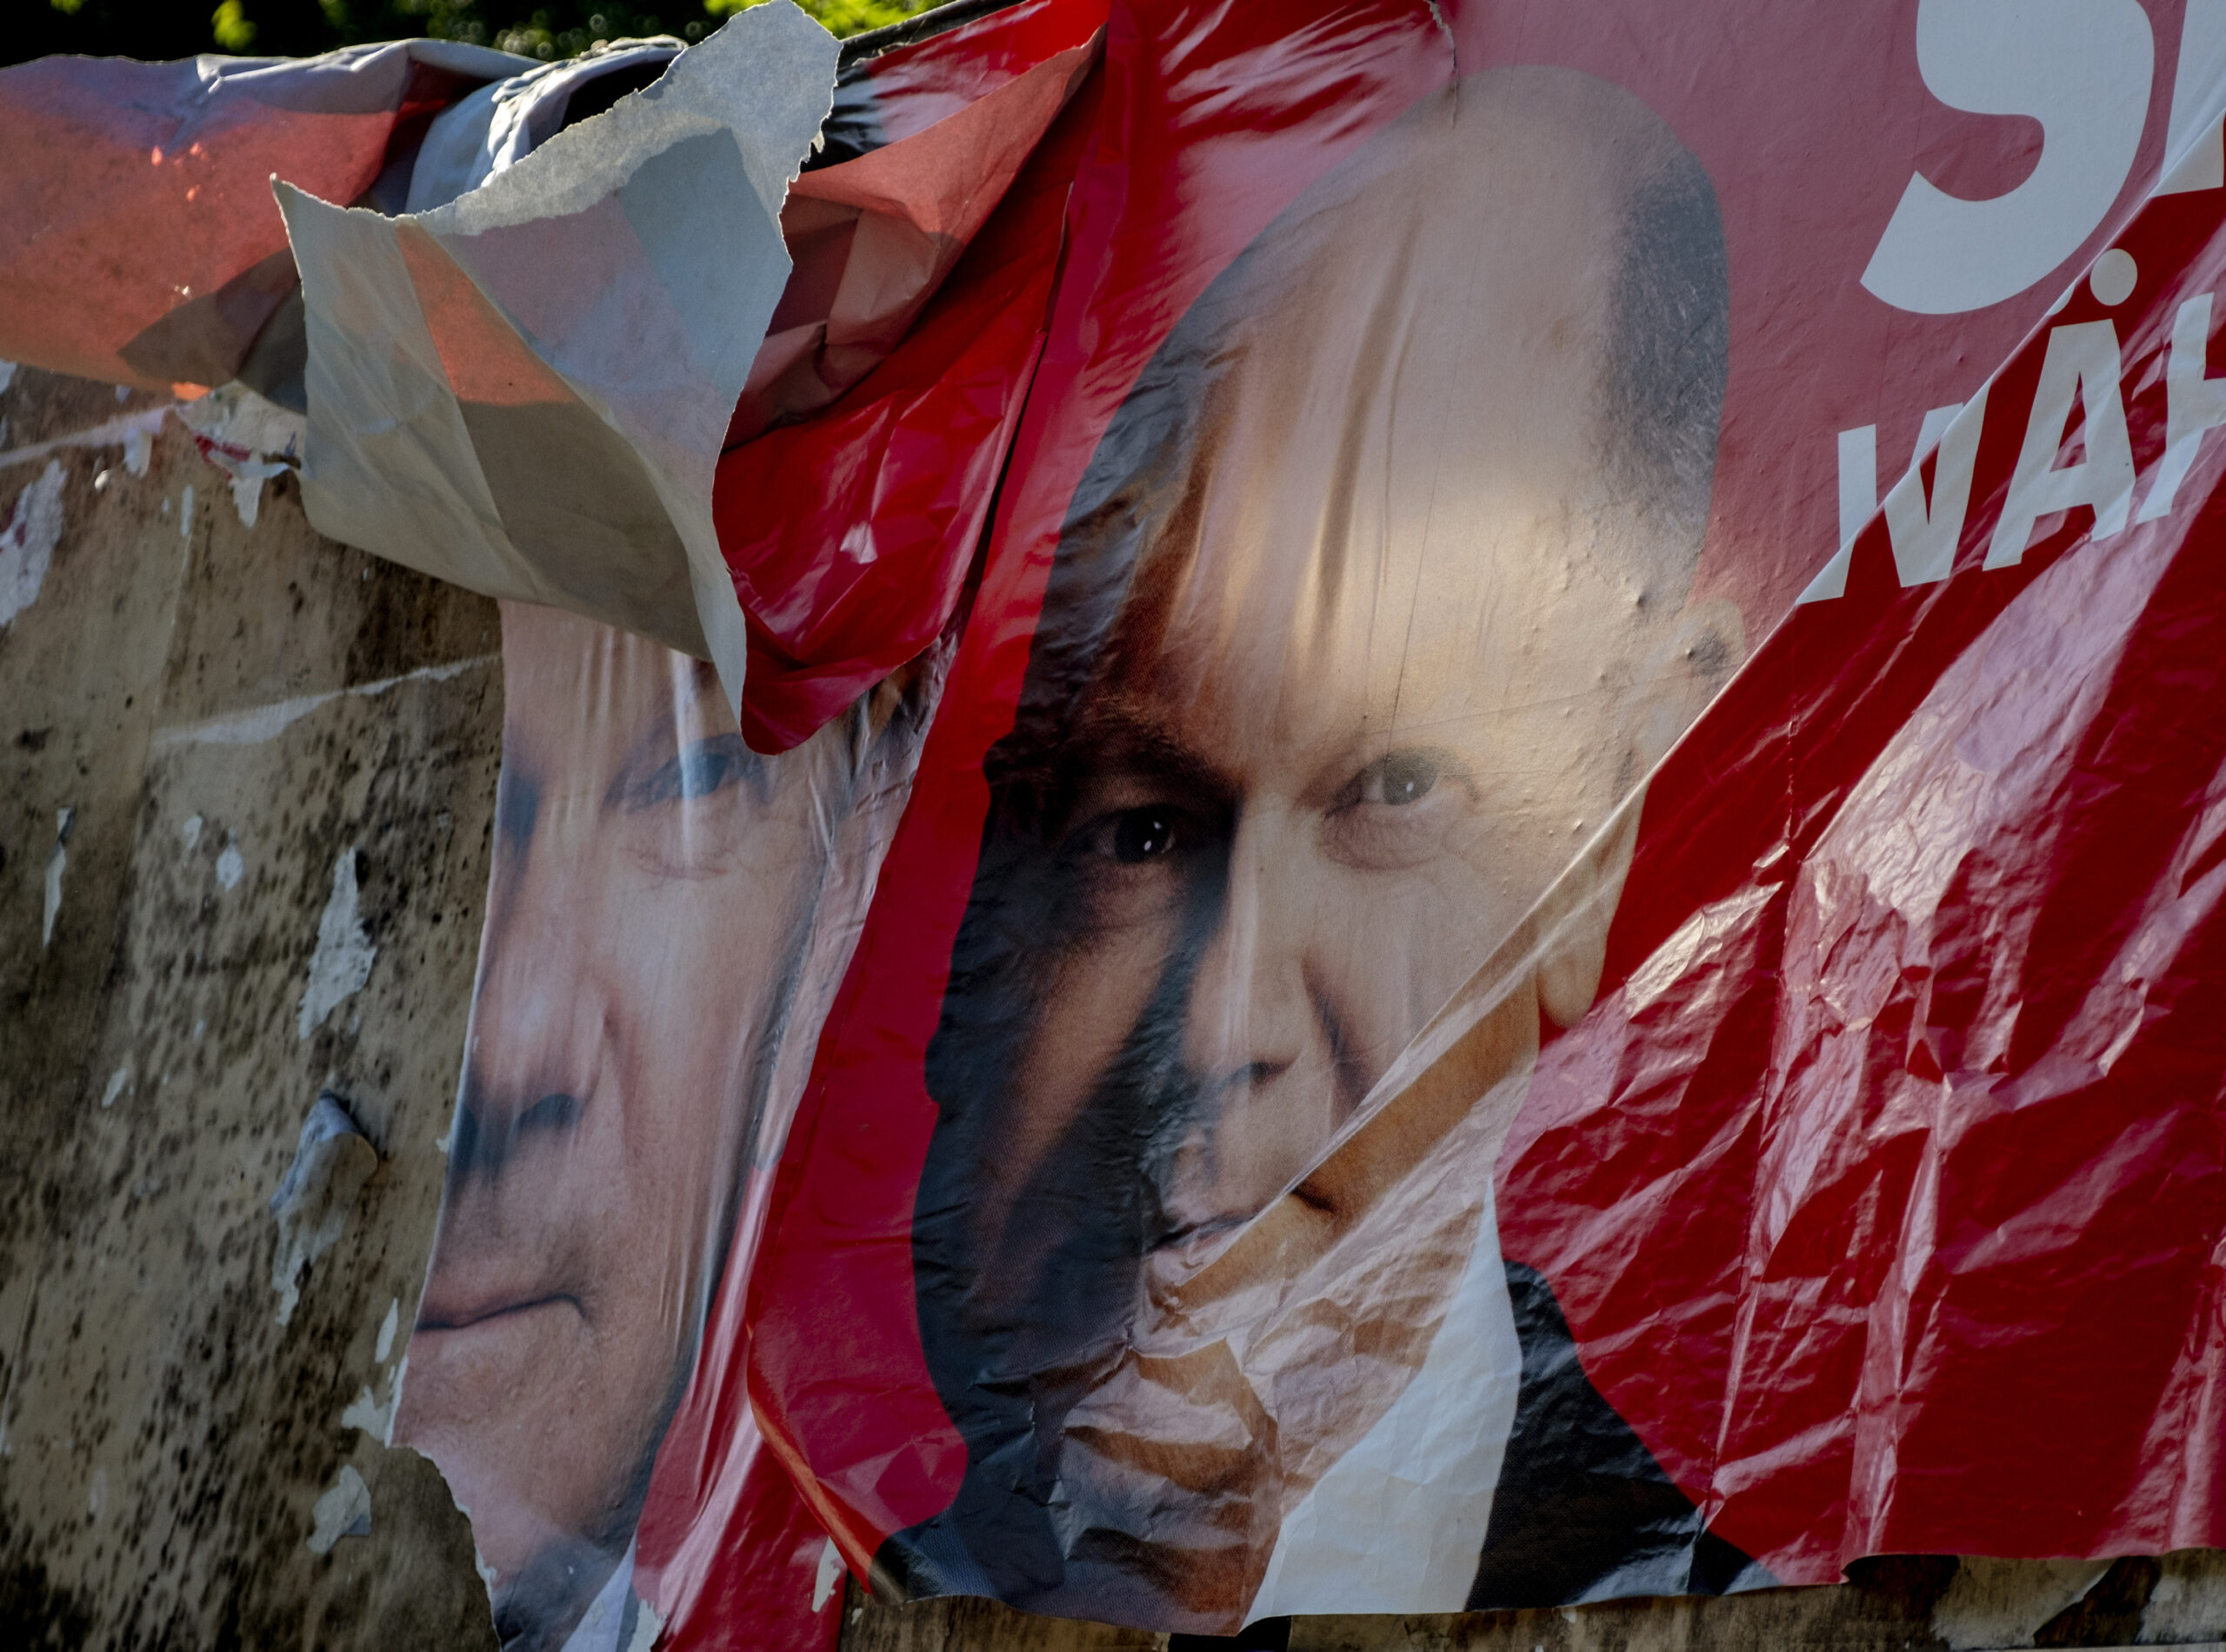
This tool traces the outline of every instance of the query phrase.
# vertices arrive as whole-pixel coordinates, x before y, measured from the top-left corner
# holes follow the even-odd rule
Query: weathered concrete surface
[[[1834,1652],[1981,1652],[1981,1649],[2156,1647],[2226,1649],[2226,1555],[2189,1550],[2163,1557],[2102,1562],[1904,1557],[1867,1562],[1846,1586],[1763,1591],[1727,1599],[1652,1600],[1544,1610],[1423,1616],[1313,1617],[1262,1626],[1235,1640],[1151,1635],[1026,1615],[981,1601],[938,1601],[892,1608],[851,1592],[844,1616],[843,1652],[1207,1652],[1207,1649],[1261,1649],[1267,1652],[1772,1652],[1794,1647]]]
[[[244,530],[226,485],[173,421],[136,479],[118,447],[62,451],[63,530],[36,597],[0,629],[0,1646],[466,1647],[493,1642],[467,1525],[431,1465],[382,1441],[433,1228],[481,912],[500,719],[497,622],[492,604],[322,541],[305,526],[290,478],[266,484],[257,529]],[[337,1239],[299,1273],[299,1304],[281,1325],[271,1198],[320,1089],[342,1097],[376,1156],[338,1214]],[[69,435],[153,402],[25,371],[0,398],[1,450]],[[303,1034],[303,1001],[343,857],[355,890],[336,988],[361,983]],[[369,1532],[310,1543],[344,1469],[368,1494]],[[0,470],[0,524],[45,464]]]

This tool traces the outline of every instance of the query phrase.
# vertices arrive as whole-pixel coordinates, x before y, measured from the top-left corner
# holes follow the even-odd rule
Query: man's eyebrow
[[[712,668],[700,661],[678,661],[665,678],[673,690],[669,696],[660,694],[636,721],[634,730],[601,799],[603,809],[621,807],[668,764],[702,745],[719,740],[731,730],[736,751],[745,758],[745,779],[761,803],[770,795],[771,772],[765,760],[741,741],[738,731],[721,727],[706,735],[692,735],[689,728],[690,713],[717,680]]]
[[[1070,776],[1078,781],[1105,772],[1125,772],[1190,783],[1207,789],[1227,792],[1236,789],[1229,776],[1168,729],[1161,718],[1121,699],[1088,711],[1067,743]]]
[[[623,807],[668,767],[701,749],[715,749],[740,770],[740,777],[760,808],[771,801],[774,773],[770,759],[750,749],[738,732],[717,733],[690,737],[676,719],[653,728],[641,736],[603,794],[604,807]]]

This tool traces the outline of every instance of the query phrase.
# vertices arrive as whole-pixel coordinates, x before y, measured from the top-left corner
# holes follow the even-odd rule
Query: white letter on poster
[[[2155,50],[2148,17],[2138,0],[1920,0],[1916,24],[1917,65],[1928,88],[1943,104],[1974,113],[2032,117],[2043,125],[2043,150],[2029,177],[2006,195],[1976,202],[1949,196],[1920,174],[1913,174],[1861,280],[1865,289],[1895,308],[1922,314],[1958,314],[2009,299],[2043,278],[2074,252],[2106,216],[2132,167],[2146,122]]]
[[[2226,378],[2213,379],[2207,376],[2207,345],[2212,314],[2212,296],[2207,294],[2185,301],[2176,311],[2167,374],[2168,398],[2167,447],[2136,519],[2142,523],[2160,519],[2171,510],[2177,490],[2193,463],[2204,433],[2226,423]]]
[[[2020,563],[2038,518],[2087,504],[2094,509],[2093,539],[2108,538],[2126,527],[2135,470],[2120,387],[2120,353],[2114,323],[2103,320],[2056,327],[2051,331],[2023,442],[1984,565],[1989,570]],[[2083,403],[2085,457],[2076,464],[2056,468],[2076,395]]]
[[[2192,191],[2226,185],[2226,138],[2223,138],[2222,117],[2226,117],[2226,0],[2186,0],[2166,146],[2167,177],[2156,189],[2159,194]]]
[[[1949,576],[1966,518],[1984,408],[1983,390],[1967,408],[1951,404],[1926,413],[1911,466],[1887,496],[1883,505],[1899,580],[1904,587],[1943,580]],[[1928,501],[1918,470],[1923,454],[1937,443],[1938,452],[1930,497]]]
[[[1909,467],[1883,503],[1899,581],[1904,587],[1943,579],[1949,575],[1966,517],[1984,403],[1983,391],[1968,405],[1952,403],[1925,413]],[[1843,596],[1855,538],[1878,507],[1875,426],[1863,426],[1838,434],[1840,546],[1836,554],[1796,601],[1803,603]],[[1923,458],[1937,444],[1939,451],[1930,496],[1926,496],[1921,472]]]

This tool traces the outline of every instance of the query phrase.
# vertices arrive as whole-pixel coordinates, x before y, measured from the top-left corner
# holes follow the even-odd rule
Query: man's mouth
[[[580,1302],[570,1293],[551,1291],[537,1294],[518,1294],[472,1301],[428,1301],[422,1305],[414,1329],[421,1333],[437,1333],[489,1326],[545,1309],[568,1308],[576,1314],[583,1314]]]

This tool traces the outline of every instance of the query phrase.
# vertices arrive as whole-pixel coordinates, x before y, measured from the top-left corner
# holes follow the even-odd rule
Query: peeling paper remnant
[[[1952,1652],[1976,1652],[1976,1649],[2031,1644],[2041,1626],[2083,1598],[2111,1568],[2109,1560],[2010,1561],[1968,1556],[1960,1560],[1956,1577],[1932,1610],[1932,1630]]]
[[[74,823],[74,808],[64,807],[57,811],[57,837],[50,854],[45,870],[42,949],[50,944],[61,905],[63,876],[67,863],[66,845]]]
[[[389,1388],[388,1398],[383,1405],[377,1402],[373,1387],[368,1383],[361,1389],[357,1396],[343,1410],[342,1422],[343,1428],[363,1431],[383,1444],[390,1444],[392,1425],[399,1398],[401,1373],[397,1373]]]
[[[408,1363],[407,1354],[387,1383],[387,1398],[383,1405],[377,1400],[374,1384],[366,1383],[342,1414],[342,1426],[368,1433],[383,1444],[391,1442],[391,1430]],[[399,1327],[399,1299],[392,1298],[379,1327],[374,1348],[374,1363],[383,1368],[391,1353]]]
[[[347,1110],[341,1098],[329,1091],[319,1094],[303,1125],[296,1156],[270,1202],[279,1229],[271,1284],[281,1298],[277,1322],[287,1326],[299,1299],[299,1275],[338,1241],[355,1199],[377,1165],[377,1154]]]
[[[230,475],[231,496],[243,526],[251,530],[257,523],[263,482],[296,467],[303,450],[306,424],[302,416],[268,400],[246,386],[235,382],[177,409],[205,460]]]
[[[4,446],[5,421],[0,421],[0,469],[22,465],[70,450],[97,450],[123,445],[126,468],[133,476],[144,476],[151,453],[152,439],[173,410],[167,404],[118,416],[95,425],[11,450]]]
[[[0,626],[6,626],[38,598],[63,525],[61,497],[65,472],[58,461],[50,460],[42,474],[18,495],[8,527],[0,530]]]
[[[317,945],[298,1008],[297,1038],[305,1041],[338,1004],[361,989],[367,981],[377,952],[361,923],[355,849],[343,850],[335,863],[331,891],[320,919]]]
[[[839,1549],[830,1537],[826,1541],[818,1562],[813,1592],[811,1609],[815,1613],[822,1610],[840,1586],[845,1570]]]
[[[328,1555],[342,1537],[370,1535],[371,1529],[371,1505],[368,1487],[353,1464],[343,1464],[334,1484],[318,1497],[313,1509],[313,1529],[307,1542],[311,1553],[320,1555]]]

